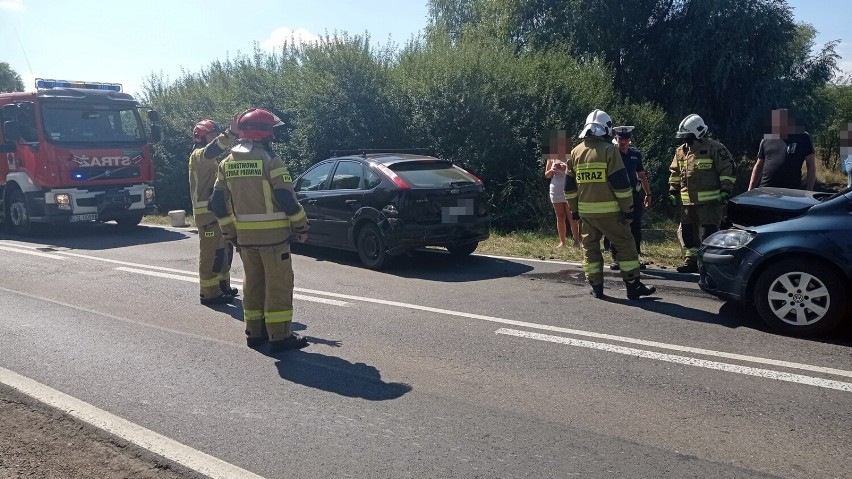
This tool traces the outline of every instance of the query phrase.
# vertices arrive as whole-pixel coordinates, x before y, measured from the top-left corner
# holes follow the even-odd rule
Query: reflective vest
[[[627,176],[622,177],[626,184],[613,186],[610,182],[610,176],[616,173],[624,173],[624,166],[619,149],[609,142],[595,137],[587,137],[572,150],[566,180],[566,197],[572,210],[578,212],[581,217],[601,217],[633,212],[633,196]]]
[[[702,204],[720,200],[720,191],[726,191],[730,196],[735,183],[733,159],[730,153],[725,146],[718,142],[708,138],[704,138],[690,143],[686,143],[677,148],[674,158],[670,166],[670,177],[669,181],[670,189],[679,191],[681,199],[683,205]]]
[[[219,224],[225,229],[235,226],[240,246],[260,246],[280,244],[288,240],[293,230],[299,231],[307,228],[307,219],[304,210],[300,207],[298,213],[289,217],[276,201],[273,190],[285,189],[295,197],[291,177],[281,158],[272,155],[261,145],[246,142],[236,146],[220,164],[214,189],[229,192],[232,214],[219,219]]]

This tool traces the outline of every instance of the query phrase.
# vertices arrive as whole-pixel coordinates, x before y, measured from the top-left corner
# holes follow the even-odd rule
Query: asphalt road
[[[193,229],[145,227],[122,234],[112,224],[56,231],[30,239],[0,235],[0,366],[158,434],[263,477],[501,477],[672,477],[765,477],[820,478],[852,477],[852,340],[848,335],[827,341],[790,338],[765,332],[754,311],[703,295],[690,277],[651,270],[647,282],[661,287],[656,297],[628,303],[616,278],[606,286],[613,297],[606,301],[591,299],[577,269],[565,264],[482,257],[459,261],[446,254],[422,252],[403,258],[386,272],[361,269],[354,254],[300,246],[293,257],[296,276],[295,327],[311,338],[310,347],[272,356],[245,347],[239,304],[212,309],[199,304],[195,268],[197,236]],[[242,278],[238,260],[233,275]]]

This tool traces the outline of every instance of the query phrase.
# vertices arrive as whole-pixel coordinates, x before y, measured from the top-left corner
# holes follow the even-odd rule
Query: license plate
[[[97,213],[91,213],[89,214],[72,215],[69,221],[72,222],[77,222],[95,220],[99,219]]]

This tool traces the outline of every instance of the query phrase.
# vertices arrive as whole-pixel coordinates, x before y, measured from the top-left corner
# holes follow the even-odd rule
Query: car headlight
[[[703,241],[703,245],[712,247],[734,249],[742,247],[749,243],[754,237],[756,234],[748,231],[733,229],[715,232]]]

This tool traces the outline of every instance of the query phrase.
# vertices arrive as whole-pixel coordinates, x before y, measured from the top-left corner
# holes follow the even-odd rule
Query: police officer
[[[601,241],[605,234],[617,250],[616,260],[620,263],[621,274],[626,286],[628,299],[635,299],[652,294],[657,290],[640,283],[640,265],[634,241],[630,231],[629,224],[633,217],[633,195],[627,173],[618,150],[611,142],[612,120],[605,111],[595,110],[587,116],[584,127],[579,136],[582,140],[571,152],[566,179],[566,196],[575,218],[582,220],[581,226],[582,242],[585,254],[584,265],[585,274],[592,288],[591,294],[597,298],[603,298],[603,256],[601,250]]]
[[[206,119],[198,122],[193,129],[194,148],[188,160],[190,193],[193,207],[193,214],[199,236],[199,252],[198,267],[200,283],[200,302],[205,305],[231,302],[238,293],[237,289],[230,286],[230,271],[233,254],[233,247],[223,237],[221,229],[214,215],[208,208],[208,200],[213,191],[218,165],[221,155],[212,153],[217,150],[222,153],[217,142],[231,144],[237,137],[229,130],[223,133],[218,125],[211,120]]]
[[[685,256],[685,262],[676,271],[685,273],[698,273],[696,255],[703,240],[718,230],[723,216],[722,210],[731,194],[735,181],[733,159],[730,153],[724,145],[707,137],[708,128],[701,117],[695,114],[690,114],[682,120],[675,136],[685,142],[676,149],[670,168],[669,191],[669,200],[674,206],[679,198],[681,202],[681,219],[678,231]]]
[[[239,140],[219,166],[213,194],[210,199],[211,209],[217,217],[227,240],[237,245],[244,267],[243,302],[246,338],[248,347],[257,347],[268,339],[270,352],[303,347],[307,344],[306,338],[292,332],[294,275],[292,268],[289,242],[294,234],[299,242],[307,239],[308,224],[305,212],[296,199],[291,177],[281,158],[271,152],[270,143],[274,138],[274,128],[283,124],[277,116],[265,109],[253,108],[242,113],[236,118]]]
[[[631,233],[635,242],[637,253],[641,256],[642,224],[642,219],[645,208],[651,205],[651,192],[650,183],[644,169],[642,152],[632,145],[632,139],[634,126],[618,126],[613,128],[615,135],[613,142],[618,148],[630,181],[634,204],[633,219],[630,224]],[[610,266],[610,270],[619,270],[620,266],[616,258],[617,250],[607,238],[604,244],[612,253],[614,261]],[[646,269],[645,263],[640,262],[640,269]]]

